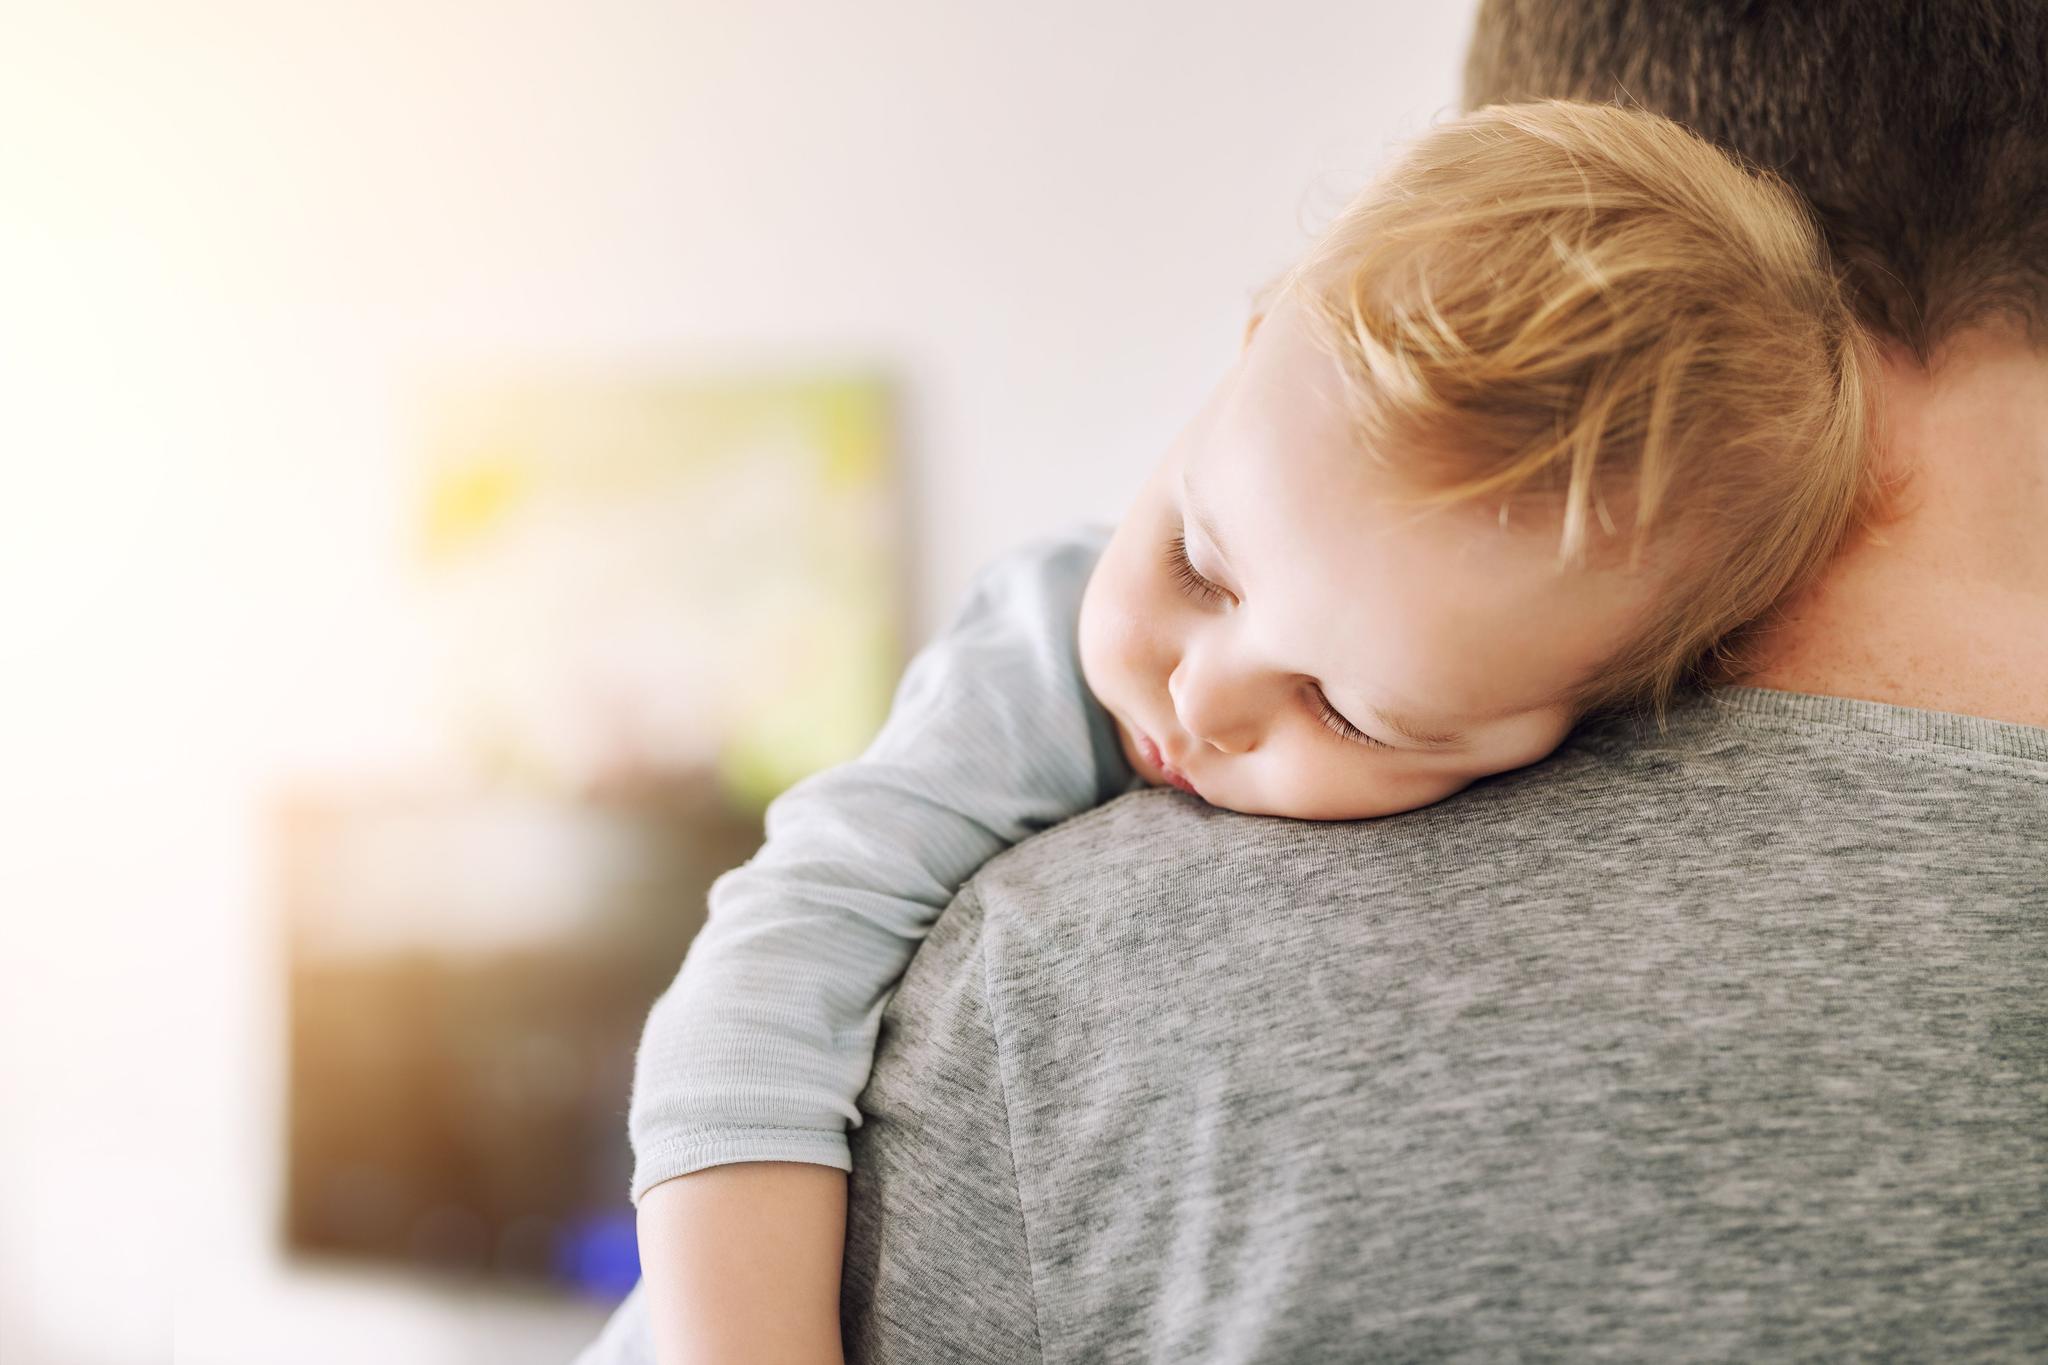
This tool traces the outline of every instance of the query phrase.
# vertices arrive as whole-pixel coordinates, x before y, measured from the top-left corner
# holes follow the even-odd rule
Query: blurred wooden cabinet
[[[584,803],[488,790],[357,789],[297,792],[282,803],[276,825],[288,990],[285,1239],[291,1253],[345,1256],[555,1284],[597,1296],[622,1295],[636,1277],[625,1120],[635,1046],[649,1005],[673,977],[703,917],[710,882],[751,855],[761,839],[758,813],[729,808],[708,775],[701,781],[672,780]]]

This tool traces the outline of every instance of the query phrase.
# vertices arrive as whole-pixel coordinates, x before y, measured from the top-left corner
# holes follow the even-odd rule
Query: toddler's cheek
[[[1081,676],[1098,699],[1108,705],[1116,689],[1113,678],[1122,671],[1115,642],[1125,629],[1112,620],[1112,612],[1103,604],[1093,584],[1081,602],[1081,626],[1079,644],[1081,651]]]
[[[1099,577],[1091,582],[1083,601],[1078,630],[1078,647],[1085,680],[1100,695],[1104,689],[1117,690],[1118,680],[1134,672],[1134,661],[1141,648],[1142,626],[1113,590],[1113,585],[1103,583]]]

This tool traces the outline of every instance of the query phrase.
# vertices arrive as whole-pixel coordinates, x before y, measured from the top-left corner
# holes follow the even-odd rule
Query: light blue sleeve
[[[912,661],[883,730],[859,760],[808,777],[770,804],[760,853],[713,884],[707,918],[677,978],[650,1013],[638,1053],[629,1125],[635,1161],[633,1199],[660,1182],[710,1166],[743,1161],[798,1161],[850,1169],[846,1130],[861,1121],[855,1102],[868,1080],[881,1011],[927,929],[964,883],[995,854],[1124,790],[1133,781],[1109,721],[1081,681],[1076,641],[1079,600],[1107,533],[1092,532],[1024,547],[984,569],[956,622]]]

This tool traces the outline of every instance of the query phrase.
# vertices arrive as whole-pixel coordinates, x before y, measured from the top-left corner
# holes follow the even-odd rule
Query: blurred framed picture
[[[885,390],[877,381],[833,376],[692,381],[626,374],[448,380],[423,397],[424,459],[416,542],[418,575],[447,723],[481,769],[579,789],[630,773],[710,770],[738,804],[758,805],[806,773],[853,756],[881,722],[901,664],[902,517]]]
[[[884,393],[875,382],[834,377],[700,381],[653,376],[576,374],[449,383],[422,406],[423,457],[411,552],[452,762],[408,774],[311,778],[290,785],[273,822],[288,982],[286,1247],[296,1254],[350,1257],[555,1285],[601,1298],[622,1295],[636,1279],[626,1119],[634,1049],[646,1011],[680,966],[715,878],[755,851],[764,803],[811,770],[855,756],[881,722],[900,663],[901,533]]]

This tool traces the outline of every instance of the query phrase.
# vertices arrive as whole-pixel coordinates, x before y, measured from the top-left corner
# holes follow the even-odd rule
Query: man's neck
[[[1905,475],[1894,521],[1859,535],[1813,588],[1788,603],[1782,623],[1763,637],[1743,682],[1758,687],[1848,697],[2048,727],[2048,351],[2031,350],[2009,336],[1977,335],[1954,344],[1928,370],[1896,355],[1886,363],[1887,469]]]

